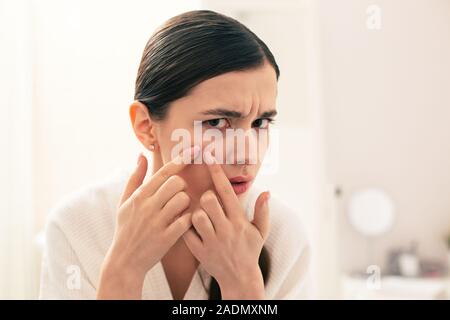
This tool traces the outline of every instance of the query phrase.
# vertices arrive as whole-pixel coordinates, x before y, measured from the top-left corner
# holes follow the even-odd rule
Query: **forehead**
[[[245,116],[251,113],[261,113],[267,110],[272,110],[276,108],[277,85],[276,72],[270,64],[266,63],[260,67],[249,70],[229,72],[204,81],[195,87],[187,96],[180,99],[182,104],[188,104],[190,109],[196,112],[200,112],[215,107],[223,107],[240,112]]]

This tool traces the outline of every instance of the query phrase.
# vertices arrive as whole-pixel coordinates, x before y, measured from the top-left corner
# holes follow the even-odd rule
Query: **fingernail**
[[[215,159],[211,153],[211,152],[208,151],[204,153],[204,156],[206,164],[210,165],[215,163],[216,162]]]
[[[269,190],[268,192],[267,190],[266,202],[267,204],[269,200],[271,195]]]

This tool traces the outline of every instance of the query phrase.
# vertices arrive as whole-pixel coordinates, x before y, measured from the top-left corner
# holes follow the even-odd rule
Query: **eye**
[[[207,124],[209,126],[214,128],[221,129],[225,128],[229,126],[227,119],[223,118],[216,118],[218,119],[214,119],[203,121],[203,124]]]
[[[265,129],[269,127],[269,124],[274,122],[274,120],[270,118],[261,118],[256,120],[255,120],[252,125],[254,127],[261,129]]]

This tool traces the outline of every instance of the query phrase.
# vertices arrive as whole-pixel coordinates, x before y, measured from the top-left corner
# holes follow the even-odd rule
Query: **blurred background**
[[[38,294],[43,227],[49,211],[61,197],[124,167],[132,166],[141,148],[129,125],[128,108],[133,98],[135,76],[144,46],[157,26],[178,13],[196,9],[211,9],[234,17],[248,26],[268,44],[280,65],[277,129],[279,136],[277,169],[258,177],[258,184],[264,185],[301,215],[313,249],[312,267],[315,297],[337,299],[448,299],[450,289],[450,0],[184,0],[174,1],[0,0],[0,299],[36,299]]]

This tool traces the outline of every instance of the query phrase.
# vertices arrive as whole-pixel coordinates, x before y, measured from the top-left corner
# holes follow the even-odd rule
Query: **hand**
[[[191,213],[182,214],[185,209],[189,207],[190,199],[185,190],[186,182],[176,174],[183,170],[189,161],[184,161],[182,154],[157,171],[148,182],[143,183],[147,170],[147,159],[140,154],[137,167],[128,182],[121,198],[118,211],[116,228],[112,244],[107,254],[102,267],[100,286],[97,294],[98,298],[127,298],[140,299],[145,275],[167,252],[191,225]],[[199,147],[192,147],[190,154],[182,152],[192,159],[198,155]]]
[[[262,275],[258,263],[260,253],[269,232],[269,213],[268,204],[269,192],[264,192],[260,194],[255,204],[255,212],[253,221],[249,222],[242,206],[222,168],[210,154],[204,153],[208,164],[210,174],[219,198],[210,190],[204,193],[200,200],[201,208],[195,211],[192,216],[193,227],[184,233],[183,237],[187,245],[193,254],[200,262],[208,273],[216,279],[220,286],[223,299],[264,299],[264,285]]]

